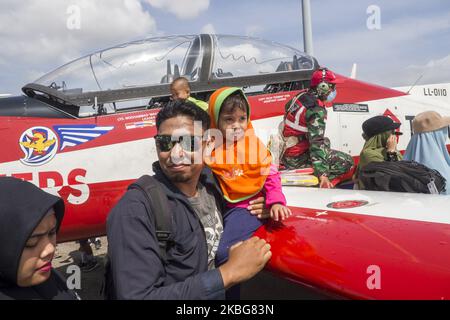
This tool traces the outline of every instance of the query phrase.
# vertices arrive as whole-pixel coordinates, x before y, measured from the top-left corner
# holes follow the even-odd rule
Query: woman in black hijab
[[[7,177],[0,177],[0,300],[33,299],[41,299],[60,300],[77,299],[77,295],[67,289],[66,282],[52,267],[51,262],[54,256],[56,245],[56,234],[61,224],[64,214],[64,202],[59,198],[47,193],[30,183],[18,179]]]

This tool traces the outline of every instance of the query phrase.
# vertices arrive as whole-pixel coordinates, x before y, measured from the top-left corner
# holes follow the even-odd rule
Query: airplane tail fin
[[[356,79],[357,68],[357,64],[355,63],[353,63],[350,77],[352,79]]]

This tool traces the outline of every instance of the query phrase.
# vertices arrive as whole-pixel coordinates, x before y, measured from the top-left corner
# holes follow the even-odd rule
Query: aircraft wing
[[[271,244],[273,254],[268,269],[292,281],[312,286],[320,290],[349,298],[364,299],[448,299],[450,295],[450,256],[448,252],[450,241],[450,197],[434,195],[345,190],[290,187],[283,187],[284,191],[294,215],[282,224],[271,223],[259,229],[256,234],[265,239]]]

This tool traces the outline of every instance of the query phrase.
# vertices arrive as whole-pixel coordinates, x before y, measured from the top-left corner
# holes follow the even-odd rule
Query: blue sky
[[[301,0],[227,0],[26,0],[22,1],[2,0],[0,4],[0,39],[2,46],[0,53],[0,93],[19,93],[21,86],[36,79],[45,73],[73,59],[96,50],[131,40],[159,35],[188,34],[211,32],[222,34],[249,35],[290,45],[303,50],[301,10]],[[450,1],[440,0],[398,0],[394,1],[348,0],[337,1],[329,0],[311,0],[313,24],[314,55],[321,64],[345,75],[349,75],[353,62],[358,64],[358,79],[388,86],[410,85],[422,75],[419,83],[450,82]],[[80,7],[81,26],[80,30],[69,30],[66,26],[68,16],[67,9],[71,4]],[[370,5],[376,5],[380,10],[380,30],[369,30],[366,23],[370,16],[366,11]]]

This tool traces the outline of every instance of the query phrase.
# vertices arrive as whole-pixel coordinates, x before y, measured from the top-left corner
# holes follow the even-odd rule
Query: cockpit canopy
[[[168,84],[176,77],[183,76],[192,82],[196,82],[206,80],[258,75],[301,70],[312,70],[315,66],[313,58],[291,47],[268,41],[247,37],[223,35],[209,35],[211,40],[209,46],[205,46],[204,35],[188,35],[162,37],[130,42],[93,53],[68,63],[36,80],[35,83],[58,90],[68,95],[155,85]]]

